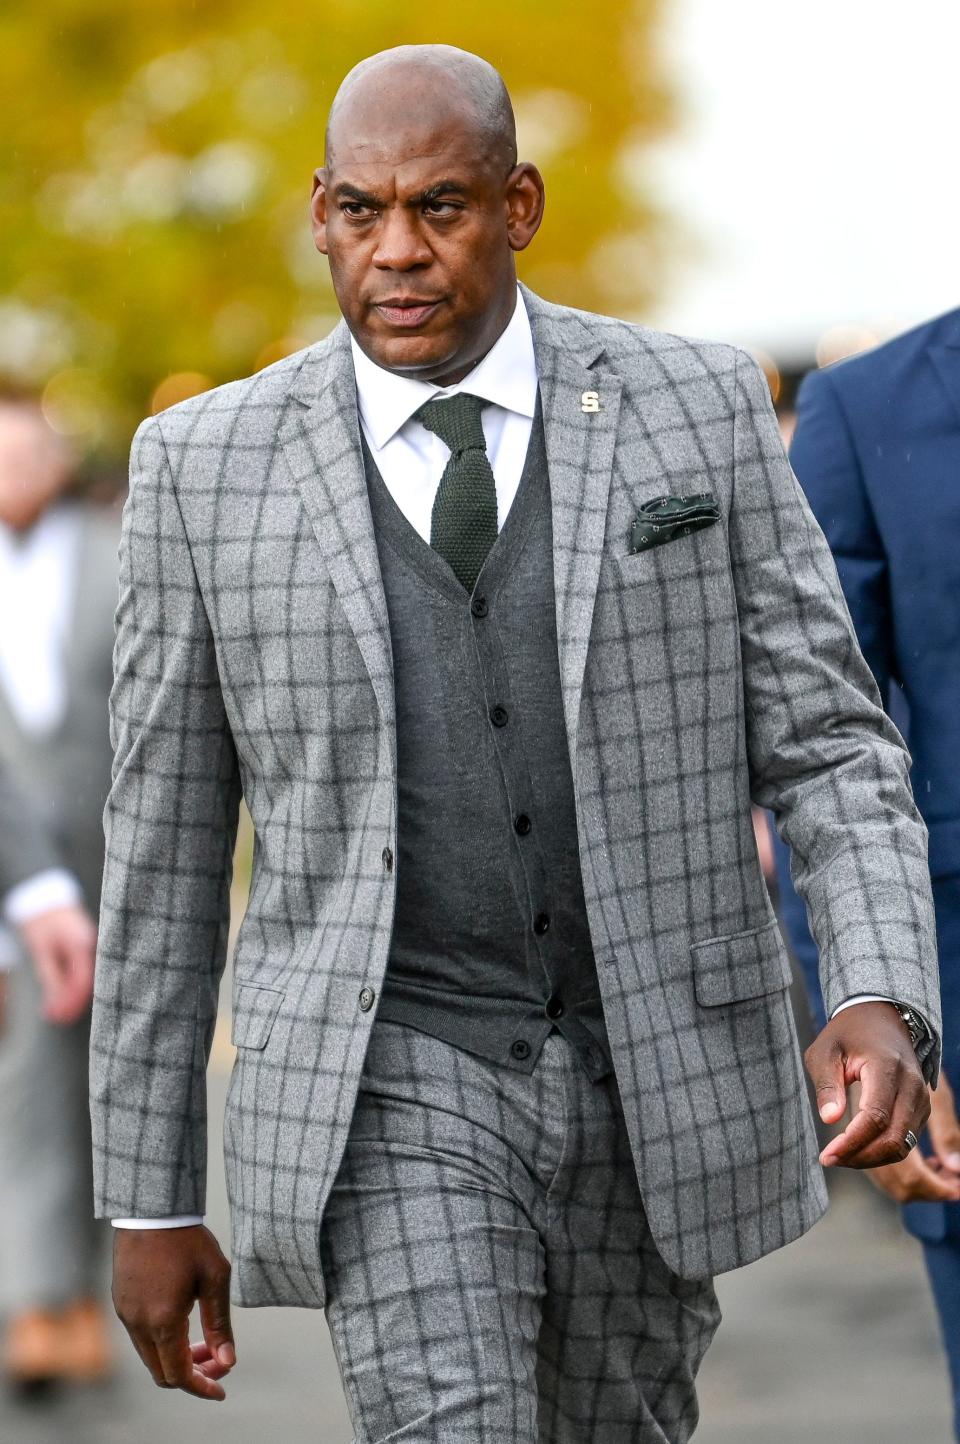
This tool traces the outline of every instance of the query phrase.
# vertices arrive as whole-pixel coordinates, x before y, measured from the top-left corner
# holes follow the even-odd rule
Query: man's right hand
[[[114,1229],[113,1303],[139,1354],[158,1386],[181,1389],[203,1399],[223,1400],[226,1394],[219,1382],[235,1364],[236,1356],[230,1320],[229,1293],[230,1267],[213,1234],[203,1225],[162,1229]],[[204,1342],[190,1347],[187,1322],[195,1301],[199,1303]]]

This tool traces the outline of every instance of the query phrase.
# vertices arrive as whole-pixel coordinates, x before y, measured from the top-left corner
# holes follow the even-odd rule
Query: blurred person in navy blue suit
[[[911,746],[913,792],[929,831],[929,856],[937,920],[944,1027],[943,1081],[933,1098],[933,1111],[923,1146],[902,1163],[871,1171],[871,1180],[903,1204],[906,1227],[922,1241],[950,1364],[957,1435],[960,1440],[960,1201],[960,1132],[952,1089],[960,1085],[960,584],[960,313],[957,309],[874,350],[807,376],[799,392],[797,424],[790,455],[794,470],[829,541],[862,650],[872,668],[886,706]],[[810,983],[812,1005],[823,1023],[815,946],[807,927],[804,907],[790,885],[787,848],[776,839],[782,920]]]

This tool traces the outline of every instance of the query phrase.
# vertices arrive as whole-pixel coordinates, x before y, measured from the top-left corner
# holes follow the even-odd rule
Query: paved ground
[[[895,1216],[861,1177],[840,1177],[826,1219],[806,1238],[773,1256],[718,1282],[725,1319],[701,1375],[702,1422],[696,1444],[824,1444],[839,1438],[849,1444],[951,1444],[944,1368],[918,1246],[901,1232]],[[155,1388],[124,1339],[118,1339],[122,1361],[118,1384],[108,1392],[74,1395],[26,1410],[0,1398],[1,1444],[348,1444],[352,1437],[322,1315],[305,1311],[249,1310],[236,1314],[239,1363],[225,1405],[206,1404]],[[231,1052],[221,1033],[214,1048],[211,1107],[213,1143],[219,1145],[218,1111],[221,1107]],[[223,1240],[227,1235],[222,1170],[215,1156],[211,1168],[211,1222]]]

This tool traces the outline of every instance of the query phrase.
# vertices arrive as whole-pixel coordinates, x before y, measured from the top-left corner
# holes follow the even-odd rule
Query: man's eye
[[[459,208],[455,203],[448,201],[434,200],[426,203],[424,209],[426,213],[433,216],[453,214]]]
[[[371,214],[370,208],[360,203],[346,202],[341,205],[342,212],[352,218],[360,218],[365,217]]]

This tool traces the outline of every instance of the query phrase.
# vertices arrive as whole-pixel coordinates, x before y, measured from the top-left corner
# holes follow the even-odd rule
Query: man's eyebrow
[[[410,198],[407,204],[411,206],[419,206],[439,198],[440,196],[454,194],[462,196],[469,194],[469,186],[464,182],[452,179],[444,179],[432,185]]]
[[[410,197],[405,204],[410,207],[416,208],[447,195],[454,195],[464,196],[469,194],[469,187],[465,182],[449,178],[439,181]],[[333,196],[338,200],[342,199],[373,208],[381,208],[384,204],[383,198],[362,189],[347,181],[342,181],[335,184],[332,189]]]
[[[348,182],[339,182],[333,186],[333,194],[337,199],[346,198],[358,203],[372,207],[377,207],[383,204],[383,199],[364,191]]]

